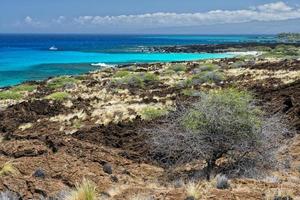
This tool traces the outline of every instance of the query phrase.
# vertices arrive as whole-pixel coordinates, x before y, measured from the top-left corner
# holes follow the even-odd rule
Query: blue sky
[[[0,0],[0,33],[7,33],[11,32],[18,33],[125,33],[183,33],[206,34],[213,33],[217,34],[246,33],[276,33],[286,31],[300,32],[300,0],[294,0],[279,1],[273,0],[215,0],[211,1],[195,0],[88,0]]]

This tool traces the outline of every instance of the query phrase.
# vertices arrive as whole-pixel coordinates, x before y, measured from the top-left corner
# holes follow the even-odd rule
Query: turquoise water
[[[141,63],[156,62],[183,61],[217,58],[223,58],[233,56],[229,54],[214,54],[206,53],[198,54],[176,53],[96,53],[90,52],[68,51],[47,51],[25,50],[12,50],[8,51],[0,51],[0,86],[5,86],[14,85],[29,80],[42,80],[52,76],[63,75],[73,75],[80,74],[100,68],[90,64],[104,63],[109,64]]]
[[[147,47],[155,46],[174,45],[205,44],[218,44],[231,43],[254,42],[274,42],[274,36],[260,35],[211,35],[213,36],[205,35],[73,35],[25,34],[21,35],[15,34],[0,34],[0,87],[8,86],[31,80],[41,80],[60,75],[75,75],[85,73],[100,68],[100,66],[92,66],[91,63],[118,64],[159,62],[196,60],[203,59],[232,57],[228,54],[211,54],[157,53],[144,53],[143,50]],[[50,51],[49,48],[53,46],[57,47],[59,51]]]

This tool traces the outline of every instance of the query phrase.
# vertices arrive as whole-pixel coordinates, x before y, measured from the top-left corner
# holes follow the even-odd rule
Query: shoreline
[[[300,43],[293,43],[295,44],[288,43],[284,43],[278,42],[280,43],[246,43],[234,44],[202,45],[180,45],[178,46],[174,45],[170,46],[160,46],[145,48],[149,53],[219,53],[228,54],[233,57],[228,56],[228,58],[236,57],[241,56],[258,56],[262,55],[261,50],[256,48],[274,48],[279,45],[292,45],[300,48]],[[17,84],[5,86],[0,86],[0,90],[26,83],[27,82],[37,82],[47,80],[57,76],[51,76],[42,80],[28,80]],[[127,64],[113,64],[117,67],[121,67],[134,64],[142,64],[153,63],[151,62],[147,62],[135,63],[134,62]],[[97,67],[101,64],[102,66],[107,65],[111,65],[106,63],[97,63],[94,62],[90,63],[84,63],[92,67]],[[175,61],[152,62],[155,63],[167,63],[178,62],[197,61],[197,59],[193,60]],[[57,75],[60,76],[76,76],[96,71],[92,69],[92,70],[87,72],[76,75]],[[98,70],[100,69],[95,69]]]
[[[296,100],[300,98],[300,60],[279,58],[271,61],[267,58],[247,57],[240,56],[236,58],[182,62],[141,64],[123,66],[119,68],[107,68],[78,76],[66,77],[56,77],[30,86],[10,88],[11,92],[21,91],[22,96],[15,100],[0,100],[0,141],[0,165],[10,163],[21,173],[5,175],[0,180],[0,190],[11,190],[23,199],[38,199],[42,196],[52,197],[64,190],[72,187],[86,178],[96,183],[99,193],[109,195],[114,199],[131,199],[131,195],[145,192],[163,199],[170,197],[177,199],[186,199],[185,184],[174,187],[174,181],[179,179],[188,184],[194,173],[202,169],[202,164],[192,162],[170,171],[157,163],[149,157],[147,145],[149,144],[144,130],[155,130],[169,122],[163,116],[176,113],[175,108],[187,107],[198,101],[202,92],[225,89],[233,86],[253,92],[266,115],[280,115],[292,127],[299,131],[300,120],[297,113],[300,108]],[[281,189],[283,185],[297,195],[299,194],[297,164],[300,159],[298,155],[300,138],[291,134],[284,137],[283,144],[287,143],[289,148],[277,158],[283,162],[286,156],[295,155],[290,162],[290,167],[285,169],[288,173],[275,169],[269,174],[276,177],[276,183],[260,178],[230,177],[231,188],[227,190],[219,190],[208,188],[209,193],[220,199],[224,196],[238,196],[242,199],[261,199],[269,188]],[[111,192],[111,188],[117,188],[118,194]],[[202,184],[207,183],[199,177]],[[242,186],[243,190],[236,190]],[[144,113],[151,111],[149,115]]]

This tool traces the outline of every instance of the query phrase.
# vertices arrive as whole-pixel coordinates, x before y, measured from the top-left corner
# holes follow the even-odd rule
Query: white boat
[[[54,51],[58,50],[59,49],[54,46],[51,46],[49,49],[49,50]]]

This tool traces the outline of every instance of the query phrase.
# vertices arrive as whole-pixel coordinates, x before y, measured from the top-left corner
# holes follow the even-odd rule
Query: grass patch
[[[6,90],[8,91],[0,91],[0,100],[6,100],[10,99],[13,100],[18,100],[22,98],[24,96],[18,92],[14,91]]]
[[[77,83],[79,80],[75,78],[71,77],[61,76],[63,77],[58,77],[51,80],[47,83],[47,87],[52,88],[50,89],[55,89],[60,88],[64,86],[69,83]]]
[[[149,107],[145,107],[140,113],[142,119],[147,121],[155,119],[167,114],[169,112],[165,109],[163,109],[155,107],[147,106]]]
[[[18,173],[18,170],[13,166],[11,162],[6,162],[1,168],[0,172],[0,176],[4,176],[12,174],[14,174]]]
[[[122,78],[126,76],[129,76],[130,74],[130,72],[128,72],[130,71],[120,70],[116,72],[113,77],[116,78]]]
[[[98,194],[96,189],[96,185],[92,182],[88,180],[84,179],[81,184],[77,184],[75,190],[71,191],[72,192],[63,199],[67,200],[94,200],[98,199]]]
[[[32,92],[37,89],[37,85],[23,84],[21,85],[19,85],[14,87],[10,89],[10,91],[17,92],[22,92],[26,91],[28,92]]]
[[[68,98],[69,98],[69,93],[65,92],[57,92],[53,93],[45,97],[45,99],[60,101],[62,101]]]

